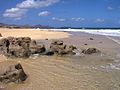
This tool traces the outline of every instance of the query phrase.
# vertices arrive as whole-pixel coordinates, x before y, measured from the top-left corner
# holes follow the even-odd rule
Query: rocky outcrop
[[[62,42],[64,41],[56,40],[54,41],[52,41],[50,47],[50,51],[56,54],[60,55],[71,54],[76,54],[73,52],[76,48],[76,47],[72,45],[66,45]]]
[[[99,53],[100,51],[98,49],[94,48],[87,48],[89,49],[84,49],[82,52],[82,53],[87,54]]]
[[[9,38],[4,38],[0,40],[0,49],[5,56],[11,57],[26,58],[27,58],[32,55],[35,54],[48,55],[48,56],[56,54],[59,55],[63,55],[70,54],[74,55],[75,54],[74,51],[76,48],[75,46],[71,45],[65,45],[63,41],[59,40],[55,40],[51,42],[50,46],[51,47],[46,50],[45,45],[41,43],[38,45],[35,40],[31,40],[31,38],[27,37],[21,37],[17,38],[11,37],[7,37]]]
[[[29,46],[29,48],[31,52],[31,54],[33,54],[42,53],[46,51],[46,49],[44,45],[43,44],[37,45],[36,41],[34,40],[32,40]]]
[[[0,82],[4,83],[8,83],[12,82],[19,83],[24,82],[27,78],[28,77],[25,73],[21,65],[22,64],[15,64],[17,65],[13,65],[9,66],[9,69],[0,75]]]
[[[12,57],[17,57],[22,58],[20,57],[24,58],[22,57],[28,57],[32,54],[40,53],[45,52],[46,49],[45,48],[43,44],[38,45],[36,42],[36,41],[30,39],[32,38],[26,37],[21,37],[17,38],[11,37],[7,37],[9,38],[4,38],[0,40],[0,49],[5,56]]]

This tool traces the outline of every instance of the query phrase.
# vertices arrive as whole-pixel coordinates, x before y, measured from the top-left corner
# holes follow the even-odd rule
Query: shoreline
[[[62,32],[54,31],[46,30],[48,31],[41,30],[27,29],[14,29],[0,28],[0,33],[1,33],[3,38],[11,36],[12,37],[29,37],[36,40],[43,39],[48,39],[46,38],[50,39],[54,39],[67,38],[71,35],[70,34],[66,32]]]
[[[81,53],[80,52],[80,56],[67,56],[69,57],[62,56],[64,57],[56,56],[30,56],[32,57],[26,59],[22,58],[16,58],[14,59],[10,58],[6,58],[2,56],[0,58],[0,66],[2,70],[6,68],[11,64],[15,63],[19,63],[22,65],[25,72],[29,76],[27,80],[22,84],[17,84],[11,83],[4,86],[6,90],[20,90],[18,89],[25,90],[37,90],[40,88],[43,90],[68,90],[72,88],[73,90],[77,89],[84,90],[94,90],[95,88],[99,90],[108,90],[115,87],[114,86],[114,85],[118,85],[118,83],[120,79],[120,72],[119,74],[120,66],[119,67],[120,59],[120,53],[119,55],[120,49],[120,45],[114,41],[102,35],[97,35],[81,32],[77,33],[71,32],[60,32],[50,31],[46,31],[42,30],[44,31],[39,31],[39,34],[43,33],[45,37],[39,37],[38,42],[46,43],[44,44],[48,46],[52,39],[56,39],[56,38],[63,41],[66,45],[75,45],[80,51],[81,52],[82,50],[90,47],[99,49],[102,53],[98,53],[89,55],[81,55]],[[50,39],[46,40],[45,39],[46,35],[48,35]],[[31,35],[33,35],[35,31],[32,30]],[[108,83],[107,86],[102,83]],[[18,31],[21,32],[25,32],[22,30]],[[51,36],[50,32],[51,34],[52,32],[52,38]],[[90,37],[91,38],[93,39],[91,41]],[[8,31],[11,32],[11,31],[12,30]],[[6,59],[5,60],[5,61],[2,60]],[[1,83],[0,86],[2,86]],[[111,85],[112,82],[112,87]]]

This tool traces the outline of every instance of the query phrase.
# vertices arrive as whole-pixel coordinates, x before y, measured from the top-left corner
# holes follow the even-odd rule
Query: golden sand
[[[7,37],[11,36],[16,37],[31,37],[31,38],[36,40],[41,39],[47,39],[45,38],[52,39],[67,38],[68,38],[70,34],[69,34],[66,32],[61,32],[46,30],[42,30],[28,29],[12,29],[4,28],[0,28],[0,33],[1,33],[3,37]]]

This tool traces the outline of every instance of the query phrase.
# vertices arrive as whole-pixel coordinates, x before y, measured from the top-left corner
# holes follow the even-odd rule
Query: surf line
[[[107,38],[111,40],[120,45],[120,42],[118,40],[114,39],[109,36],[106,36]]]

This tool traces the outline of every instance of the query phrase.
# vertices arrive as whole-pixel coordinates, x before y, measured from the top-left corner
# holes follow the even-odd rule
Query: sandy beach
[[[68,38],[70,34],[69,34],[65,32],[60,32],[47,30],[43,30],[31,29],[12,29],[4,28],[0,28],[0,32],[3,36],[4,37],[2,38],[11,36],[14,37],[29,37],[36,40],[43,39],[47,39],[45,38],[52,39],[67,38]]]
[[[27,80],[22,84],[17,84],[13,83],[7,84],[0,84],[0,88],[3,90],[120,90],[120,64],[119,66],[120,60],[120,45],[106,36],[89,34],[85,33],[65,32],[47,31],[43,31],[23,29],[0,29],[0,33],[1,33],[3,37],[13,36],[16,37],[30,37],[33,39],[44,42],[45,44],[50,42],[53,39],[58,39],[62,40],[67,44],[71,45],[71,44],[76,46],[77,47],[79,51],[77,55],[75,56],[62,56],[64,57],[56,56],[33,56],[27,59],[15,59],[7,58],[1,54],[0,59],[0,69],[1,71],[8,67],[8,66],[19,62],[23,66],[24,70],[28,75],[29,76]],[[85,49],[90,47],[94,47],[97,48],[102,52],[100,53],[89,55],[85,55],[81,54],[81,50]],[[91,41],[90,38],[94,38]],[[44,39],[48,38],[48,40]]]

